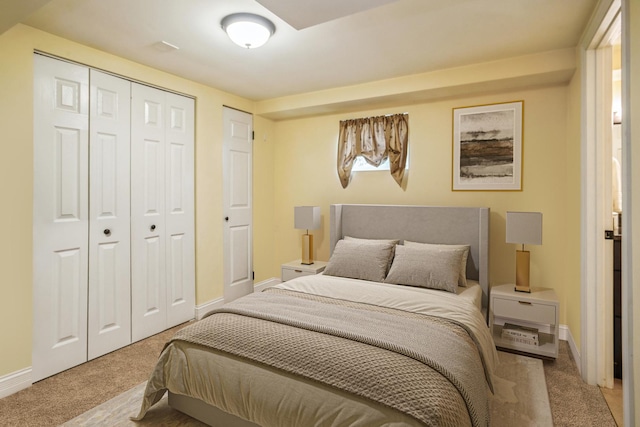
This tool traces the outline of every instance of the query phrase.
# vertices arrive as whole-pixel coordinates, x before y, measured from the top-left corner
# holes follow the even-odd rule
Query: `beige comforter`
[[[348,424],[355,425],[376,419],[408,425],[488,425],[485,378],[490,379],[495,360],[495,352],[485,324],[475,306],[456,296],[436,292],[434,296],[423,290],[319,276],[312,276],[280,285],[273,295],[255,295],[228,305],[219,313],[178,334],[164,352],[147,387],[141,415],[168,389],[175,393],[193,396],[241,417],[263,425],[345,425],[341,418],[313,411],[300,418],[304,411],[295,408],[278,398],[270,405],[275,389],[264,395],[259,380],[249,392],[252,396],[241,395],[239,401],[231,402],[229,393],[196,377],[195,365],[208,365],[214,360],[229,366],[254,360],[250,373],[261,377],[260,370],[281,371],[293,375],[293,382],[311,382],[311,388],[318,388],[319,383],[357,403],[368,408],[376,401],[376,410],[365,410],[358,420],[352,417]],[[456,320],[451,322],[418,314],[435,310],[439,316],[445,313]],[[209,362],[201,361],[202,351],[198,346],[214,347]],[[208,378],[229,384],[234,381],[217,373]],[[427,330],[424,322],[435,324]],[[243,383],[246,378],[236,378],[236,382]],[[266,322],[253,317],[272,320]]]

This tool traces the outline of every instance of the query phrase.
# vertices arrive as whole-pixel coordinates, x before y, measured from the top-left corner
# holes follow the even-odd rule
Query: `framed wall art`
[[[458,108],[453,108],[453,166],[452,189],[456,191],[475,190],[518,191],[522,190],[523,101]]]

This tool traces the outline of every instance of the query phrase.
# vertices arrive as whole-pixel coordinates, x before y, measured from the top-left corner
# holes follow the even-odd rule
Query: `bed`
[[[170,406],[213,426],[347,426],[489,425],[488,397],[497,355],[485,318],[488,298],[489,208],[370,205],[331,205],[330,210],[330,260],[324,274],[298,278],[236,300],[176,334],[163,351],[147,385],[138,419],[168,391]]]

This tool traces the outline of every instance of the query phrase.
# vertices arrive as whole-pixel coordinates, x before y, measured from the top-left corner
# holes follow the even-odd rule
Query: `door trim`
[[[612,289],[606,286],[605,275],[613,273],[605,271],[607,264],[605,254],[607,245],[604,239],[604,229],[610,227],[611,221],[607,224],[605,220],[605,207],[603,202],[606,191],[604,181],[605,162],[610,162],[611,154],[607,157],[600,142],[605,135],[603,131],[604,119],[610,106],[605,105],[608,98],[602,88],[611,85],[611,56],[608,48],[616,35],[620,33],[621,13],[620,0],[600,3],[581,41],[582,61],[582,116],[582,159],[581,190],[582,194],[581,221],[581,362],[580,370],[583,379],[587,384],[613,387],[613,304]]]

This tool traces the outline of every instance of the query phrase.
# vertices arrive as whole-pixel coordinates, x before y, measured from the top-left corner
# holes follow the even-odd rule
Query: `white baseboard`
[[[200,305],[196,306],[195,311],[195,316],[197,320],[202,319],[205,314],[212,310],[221,307],[226,303],[223,296]],[[269,287],[282,283],[280,279],[275,277],[263,281],[258,283],[254,285],[254,292],[260,292]]]
[[[576,363],[579,372],[581,373],[581,358],[579,350],[570,331],[569,327],[566,325],[559,325],[559,338],[568,342],[572,355]]]
[[[32,384],[32,368],[30,367],[0,377],[0,398],[6,397],[23,389],[30,387]]]
[[[202,319],[205,314],[214,309],[221,307],[224,303],[224,297],[219,298],[215,299],[200,305],[196,306],[195,311],[197,321],[198,320]]]
[[[276,285],[282,283],[282,279],[278,278],[273,277],[273,278],[268,279],[258,283],[254,285],[254,292],[261,292],[265,289]]]

